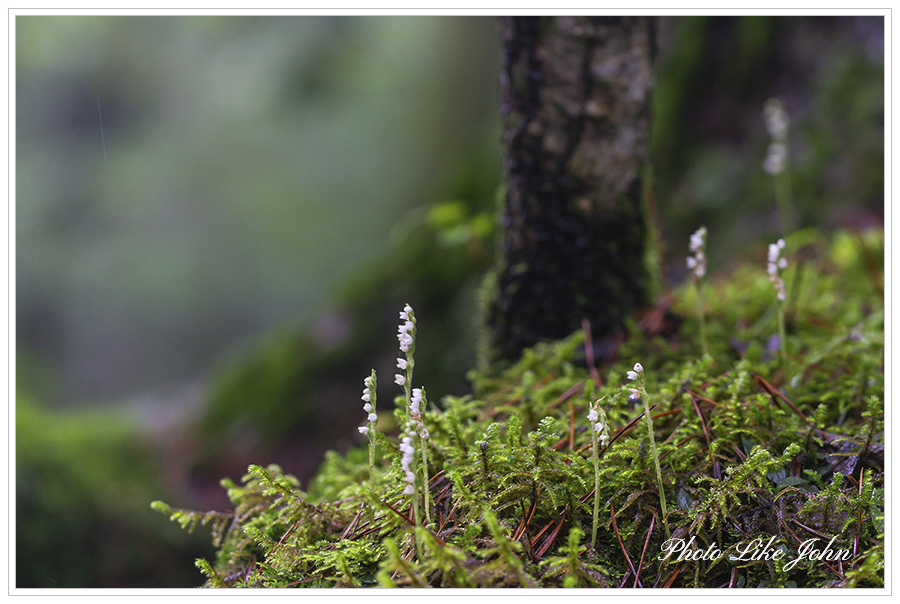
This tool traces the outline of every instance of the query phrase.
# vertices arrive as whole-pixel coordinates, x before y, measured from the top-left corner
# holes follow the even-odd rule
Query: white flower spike
[[[694,278],[699,280],[704,277],[706,273],[707,263],[705,252],[705,240],[707,233],[706,227],[700,227],[690,238],[689,248],[693,255],[689,256],[686,260],[686,265],[691,271]]]
[[[781,255],[786,246],[784,239],[780,239],[775,243],[768,246],[767,267],[767,272],[772,283],[776,291],[777,298],[780,302],[784,302],[786,298],[785,284],[780,272],[787,268],[787,259]]]

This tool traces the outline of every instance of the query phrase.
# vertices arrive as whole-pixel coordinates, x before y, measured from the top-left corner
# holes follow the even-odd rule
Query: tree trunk
[[[647,274],[644,264],[646,229],[642,208],[642,175],[647,156],[654,45],[652,17],[569,17],[511,17],[501,20],[504,54],[500,81],[501,109],[504,119],[505,166],[507,189],[501,224],[503,230],[499,265],[486,316],[492,357],[513,358],[542,339],[560,339],[580,328],[584,317],[590,321],[596,338],[617,331],[624,317],[646,302]]]

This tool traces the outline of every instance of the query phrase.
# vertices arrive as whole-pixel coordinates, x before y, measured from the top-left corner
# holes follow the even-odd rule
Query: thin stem
[[[423,485],[426,525],[431,526],[430,509],[430,486],[428,476],[428,470],[425,439],[419,437],[422,460],[422,473]]]
[[[421,525],[420,520],[420,516],[418,504],[418,492],[414,489],[411,495],[414,517],[414,523],[415,525],[414,530],[416,546],[417,556],[422,556],[424,552],[422,545],[420,536],[417,529]]]
[[[697,295],[697,310],[700,334],[702,354],[705,356],[709,354],[709,352],[706,335],[705,320],[703,308],[703,302],[700,283],[699,279],[694,279],[694,283]]]
[[[649,398],[645,387],[642,373],[641,372],[639,382],[642,398],[644,402],[646,423],[648,428],[651,451],[651,456],[654,461],[660,498],[661,510],[667,539],[671,536],[668,525],[666,500],[663,485],[658,453],[655,441],[649,402]]]
[[[592,529],[591,548],[593,549],[595,545],[598,525],[600,476],[599,469],[598,435],[592,424],[590,426],[593,448],[592,457],[594,468],[595,479],[593,516]]]
[[[786,344],[786,337],[784,315],[784,305],[779,301],[777,304],[777,310],[779,326],[779,336],[780,338],[779,347],[783,372],[787,381],[788,378]]]
[[[375,469],[374,471],[375,449],[374,436],[372,433],[373,428],[370,427],[369,442],[369,458],[370,480],[374,486]]]
[[[794,214],[791,196],[790,175],[788,166],[786,164],[784,168],[780,173],[775,175],[774,180],[776,202],[778,207],[782,236],[786,236],[793,232],[794,226]]]

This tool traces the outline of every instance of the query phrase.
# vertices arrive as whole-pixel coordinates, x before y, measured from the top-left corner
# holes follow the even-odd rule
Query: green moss
[[[379,438],[375,479],[369,480],[366,446],[329,456],[306,493],[278,468],[252,466],[241,484],[225,483],[235,507],[217,534],[217,559],[199,564],[208,586],[557,587],[826,587],[881,587],[884,581],[884,312],[880,269],[865,258],[883,258],[883,233],[854,237],[839,233],[828,241],[810,232],[789,239],[787,326],[788,370],[786,375],[771,342],[778,329],[762,248],[730,275],[710,279],[705,294],[711,356],[699,358],[692,287],[675,291],[669,310],[686,317],[673,332],[648,319],[637,322],[597,370],[603,383],[592,383],[580,333],[527,350],[518,361],[471,373],[473,396],[444,398],[440,408],[426,410],[433,525],[415,528],[403,486],[396,433]],[[666,539],[648,434],[641,419],[644,404],[630,400],[625,373],[636,361],[643,364],[673,539],[690,542],[698,553],[680,562],[662,555]],[[587,414],[590,402],[603,396],[612,441],[600,453],[600,524],[595,548],[590,548],[594,476]],[[832,547],[850,552],[841,565],[823,560],[795,560],[803,543],[815,538],[820,549],[833,537]],[[218,521],[205,513],[155,506],[182,524]],[[752,560],[754,544],[784,553]],[[703,559],[698,554],[714,550],[722,555]]]
[[[65,411],[43,407],[27,393],[18,392],[16,397],[15,516],[16,586],[20,588],[99,588],[190,586],[193,579],[189,563],[199,552],[212,549],[148,512],[146,502],[154,497],[171,496],[172,490],[165,488],[158,446],[145,437],[137,419],[120,408],[85,408]]]

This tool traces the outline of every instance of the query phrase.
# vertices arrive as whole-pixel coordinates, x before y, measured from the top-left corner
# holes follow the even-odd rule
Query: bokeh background
[[[219,479],[240,479],[249,463],[278,463],[306,484],[325,454],[359,445],[362,381],[373,367],[384,377],[394,374],[396,312],[409,301],[419,316],[417,372],[432,398],[465,392],[478,350],[478,287],[493,258],[503,167],[496,85],[502,50],[494,17],[184,17],[16,16],[16,57],[16,573],[16,587],[189,587],[202,582],[192,559],[212,554],[207,532],[189,535],[149,508],[155,498],[179,507],[226,509],[229,504]],[[848,17],[665,17],[660,22],[651,150],[656,214],[663,240],[664,276],[671,285],[683,280],[688,237],[700,224],[708,225],[712,273],[754,253],[779,233],[772,178],[761,168],[769,141],[761,111],[766,100],[777,96],[790,114],[790,189],[801,227],[829,230],[880,227],[884,212],[884,18]]]

